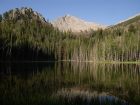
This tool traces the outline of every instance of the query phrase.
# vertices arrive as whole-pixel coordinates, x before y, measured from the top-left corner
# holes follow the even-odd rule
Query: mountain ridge
[[[93,22],[88,22],[76,17],[69,14],[66,15],[55,19],[54,21],[50,22],[55,28],[57,28],[62,31],[66,31],[70,30],[74,32],[79,32],[87,30],[87,31],[91,29],[96,30],[99,28],[105,29],[108,28],[113,27],[117,27],[119,26],[124,27],[128,26],[133,23],[133,24],[137,22],[140,22],[140,13],[138,14],[137,14],[128,18],[129,19],[123,20],[115,24],[109,26],[100,24]],[[9,10],[10,14],[8,17],[10,18],[8,19],[16,18],[14,17],[18,18],[25,14],[30,18],[29,13],[27,12],[32,12],[35,18],[35,19],[39,19],[41,22],[46,23],[46,21],[44,17],[39,13],[35,11],[32,10],[32,8],[26,7],[22,7],[21,9],[15,8],[11,10]]]
[[[138,16],[140,16],[140,12],[139,14],[137,14],[128,18],[128,19],[123,20],[115,24],[116,25],[124,22],[134,18]]]
[[[51,22],[52,25],[60,30],[65,31],[66,31],[70,30],[74,32],[78,32],[87,30],[91,29],[96,30],[99,28],[105,29],[107,26],[103,25],[93,22],[87,22],[83,20],[69,14],[66,15],[61,17],[60,17]]]
[[[52,25],[62,31],[66,31],[70,30],[74,32],[78,32],[87,30],[87,31],[91,29],[96,30],[100,28],[105,29],[111,27],[115,27],[119,25],[120,26],[125,27],[130,24],[137,22],[139,19],[140,21],[140,13],[138,14],[137,14],[128,18],[129,19],[123,20],[115,24],[107,26],[108,25],[103,25],[98,23],[92,22],[88,22],[76,17],[69,14],[66,15],[61,17],[57,18],[51,22]],[[71,19],[71,20],[68,19],[72,18]],[[79,23],[76,22],[80,21],[79,22]],[[75,21],[76,20],[78,21]],[[80,25],[77,25],[78,24]]]

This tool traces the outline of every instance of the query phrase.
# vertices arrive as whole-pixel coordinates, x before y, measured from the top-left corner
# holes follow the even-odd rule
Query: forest
[[[26,9],[25,14],[21,14],[20,9],[17,9],[16,16],[12,17],[11,14],[13,14],[13,9],[0,15],[0,61],[54,61],[59,60],[82,61],[89,61],[100,62],[100,61],[104,62],[109,61],[123,62],[136,61],[140,61],[140,16],[139,16],[117,25],[111,26],[102,31],[102,29],[86,31],[82,31],[78,34],[71,31],[63,32],[55,28],[48,22],[43,22],[39,17],[34,14],[33,10]]]

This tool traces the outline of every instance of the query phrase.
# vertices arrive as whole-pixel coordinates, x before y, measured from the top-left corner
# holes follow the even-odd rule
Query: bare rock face
[[[92,22],[85,22],[85,21],[75,17],[68,14],[69,15],[67,15],[63,17],[58,18],[52,22],[52,25],[60,30],[65,31],[71,30],[73,32],[78,32],[87,30],[91,29],[96,30],[99,28],[105,29],[107,26],[99,24]]]

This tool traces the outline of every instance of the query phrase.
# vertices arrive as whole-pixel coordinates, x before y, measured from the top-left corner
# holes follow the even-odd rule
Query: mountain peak
[[[70,30],[74,32],[78,32],[87,30],[91,29],[96,30],[99,28],[105,29],[107,27],[105,26],[97,23],[91,22],[87,22],[76,17],[69,15],[71,14],[66,14],[68,15],[63,16],[59,18],[58,18],[52,22],[52,25],[60,30],[65,31],[66,31]]]
[[[70,16],[72,15],[69,14],[65,15],[65,17],[72,17]]]

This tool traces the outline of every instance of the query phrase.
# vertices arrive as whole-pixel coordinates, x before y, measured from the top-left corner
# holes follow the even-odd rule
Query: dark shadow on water
[[[111,105],[126,105],[129,103],[136,105],[140,103],[140,65],[136,64],[102,64],[88,63],[80,62],[82,63],[74,62],[18,62],[4,63],[0,62],[0,97],[2,97],[0,100],[2,104],[24,104],[22,105],[32,104],[36,105],[49,103],[51,105],[88,105],[92,104],[93,105],[99,105],[104,104],[108,105],[108,103]],[[62,95],[57,95],[60,90],[64,90],[62,89],[68,90],[69,92],[65,97],[64,95],[65,90]],[[77,91],[73,92],[78,94],[75,94],[75,98],[72,98],[66,97],[71,95],[73,89]],[[96,91],[96,96],[91,94]],[[84,96],[84,92],[87,94],[89,91],[89,94]],[[84,98],[83,97],[81,94],[83,94]],[[88,96],[93,95],[90,97]],[[59,97],[53,97],[57,96]]]

